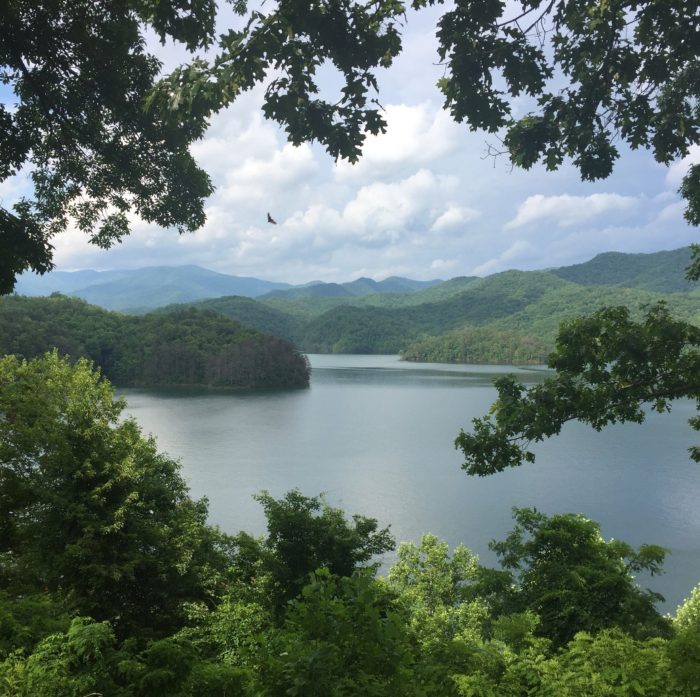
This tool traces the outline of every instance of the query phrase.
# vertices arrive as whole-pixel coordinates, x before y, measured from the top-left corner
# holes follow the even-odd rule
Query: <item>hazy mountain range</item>
[[[688,248],[657,254],[602,254],[584,264],[539,271],[506,271],[483,278],[459,277],[410,292],[376,292],[350,296],[333,287],[323,296],[323,287],[316,287],[316,295],[291,291],[271,293],[259,298],[224,297],[196,302],[193,306],[221,314],[246,325],[291,339],[304,351],[326,353],[394,353],[404,350],[421,337],[449,334],[444,341],[454,342],[454,331],[470,327],[488,329],[486,336],[491,345],[489,355],[501,355],[492,350],[501,340],[532,339],[545,348],[538,352],[545,355],[551,348],[561,322],[607,305],[626,305],[638,317],[645,307],[663,300],[680,319],[700,324],[700,288],[685,281],[684,271],[690,259]],[[166,311],[179,309],[171,305]],[[471,331],[471,342],[477,336]]]
[[[59,292],[76,296],[108,309],[144,311],[158,307],[157,313],[179,311],[184,304],[221,315],[257,330],[289,339],[304,351],[327,353],[394,353],[411,349],[417,341],[421,346],[412,355],[435,357],[428,360],[459,360],[463,355],[472,355],[475,342],[481,345],[479,360],[536,360],[552,347],[560,322],[607,305],[627,305],[637,317],[648,305],[664,300],[677,317],[700,325],[700,288],[684,280],[684,270],[690,260],[689,248],[648,254],[605,253],[583,264],[538,271],[506,271],[486,277],[458,277],[445,281],[422,281],[393,277],[379,282],[365,278],[342,284],[317,282],[298,286],[219,274],[195,266],[146,268],[132,271],[62,273],[21,279],[17,292],[28,294]],[[513,347],[509,355],[501,350],[506,344]],[[468,345],[469,354],[460,347]]]
[[[15,293],[28,296],[47,295],[56,292],[78,297],[107,309],[126,311],[144,311],[176,303],[183,303],[227,296],[288,300],[311,297],[349,299],[376,293],[413,293],[447,283],[444,292],[449,295],[453,285],[459,286],[470,279],[462,277],[445,282],[440,280],[420,281],[399,277],[391,277],[381,281],[365,278],[345,283],[326,283],[315,281],[302,286],[219,273],[194,265],[172,267],[156,266],[131,270],[54,272],[45,275],[25,274],[18,279]],[[552,269],[548,272],[566,280],[583,285],[615,285],[659,292],[688,292],[694,287],[685,280],[682,271],[689,262],[691,251],[687,248],[647,254],[604,253],[585,263]]]
[[[241,277],[218,273],[195,265],[172,267],[157,266],[131,270],[54,272],[41,276],[33,274],[23,274],[18,280],[15,291],[21,295],[49,295],[54,292],[81,298],[89,302],[110,310],[146,310],[170,304],[230,295],[256,297],[272,291],[290,288],[290,284],[272,282],[250,277]]]
[[[316,282],[297,286],[250,277],[243,277],[219,273],[194,265],[172,267],[149,267],[131,270],[54,272],[45,275],[25,274],[19,278],[15,290],[17,294],[30,296],[49,295],[55,292],[84,299],[88,302],[110,310],[133,311],[144,311],[175,303],[183,303],[224,296],[296,298],[301,297],[355,297],[378,292],[412,292],[443,282],[439,280],[421,281],[393,276],[380,282],[365,277],[343,284]]]

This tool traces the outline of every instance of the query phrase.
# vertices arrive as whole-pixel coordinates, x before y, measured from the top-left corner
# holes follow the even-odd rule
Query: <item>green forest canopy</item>
[[[245,327],[220,315],[187,308],[171,313],[130,316],[106,311],[80,300],[57,295],[48,298],[0,297],[0,355],[13,354],[30,359],[54,349],[74,360],[85,357],[94,362],[110,380],[121,386],[185,385],[230,388],[283,388],[308,386],[310,371],[308,360],[286,340]]]
[[[666,253],[657,253],[628,260],[625,254],[613,273],[602,271],[593,259],[590,274],[574,267],[578,282],[567,281],[560,277],[565,269],[526,272],[508,271],[480,279],[457,279],[420,291],[409,293],[368,294],[357,298],[221,298],[202,301],[193,305],[220,313],[230,318],[289,338],[305,351],[325,353],[403,353],[407,359],[454,362],[488,362],[495,363],[544,362],[554,346],[560,323],[608,305],[626,305],[636,319],[641,318],[645,308],[664,300],[678,319],[700,325],[700,298],[689,283],[685,292],[665,293],[641,289],[660,285],[657,275],[644,269]],[[683,278],[683,267],[691,257],[686,247],[668,268],[667,285],[675,289]]]

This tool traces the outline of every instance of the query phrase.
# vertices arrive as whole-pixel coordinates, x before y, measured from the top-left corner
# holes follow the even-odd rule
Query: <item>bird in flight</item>
[[[267,214],[267,221],[268,223],[276,225],[277,223],[271,216],[269,212]]]

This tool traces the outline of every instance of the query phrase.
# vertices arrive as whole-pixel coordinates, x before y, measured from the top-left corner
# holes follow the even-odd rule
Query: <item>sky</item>
[[[443,71],[436,63],[435,10],[409,16],[403,31],[404,50],[392,67],[380,74],[380,98],[389,127],[385,134],[367,139],[360,163],[335,162],[318,145],[291,146],[275,123],[265,120],[260,110],[263,88],[243,95],[234,105],[213,118],[205,138],[192,146],[194,157],[212,178],[217,191],[206,201],[207,223],[197,233],[182,235],[134,219],[132,235],[107,252],[89,244],[85,235],[73,230],[54,238],[56,270],[135,268],[156,265],[197,264],[219,272],[296,283],[315,280],[342,282],[365,276],[380,280],[394,274],[423,280],[468,275],[486,275],[511,268],[536,269],[580,263],[604,251],[649,252],[680,247],[698,240],[698,230],[686,224],[677,190],[689,162],[700,161],[700,148],[695,148],[687,158],[668,167],[656,163],[648,151],[624,151],[611,178],[593,183],[581,182],[577,171],[568,164],[553,174],[538,166],[528,171],[512,169],[506,158],[487,158],[487,143],[498,144],[494,137],[453,122],[444,110],[436,83]],[[172,45],[163,47],[151,36],[148,46],[163,59],[166,71],[189,58],[184,50]],[[0,205],[10,205],[27,187],[22,177],[0,182]],[[267,211],[279,224],[266,223]],[[515,101],[516,114],[526,106]]]

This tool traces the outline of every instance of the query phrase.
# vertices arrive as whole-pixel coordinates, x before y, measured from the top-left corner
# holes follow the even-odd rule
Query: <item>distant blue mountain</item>
[[[41,276],[33,274],[24,274],[17,280],[16,293],[23,295],[49,295],[55,291],[77,297],[110,310],[145,310],[167,305],[230,295],[257,297],[273,290],[291,288],[290,284],[267,281],[251,277],[240,277],[214,272],[195,265],[172,267],[148,267],[134,270],[54,272]]]
[[[42,275],[26,273],[19,276],[16,283],[15,292],[21,295],[34,296],[49,295],[54,292],[69,294],[74,291],[95,284],[108,282],[123,278],[129,271],[108,271],[82,270],[73,272],[63,272],[57,271]]]
[[[390,292],[411,293],[443,283],[442,280],[419,281],[400,277],[390,277],[382,281],[377,281],[362,276],[354,281],[340,284],[336,283],[324,283],[316,282],[310,285],[294,287],[286,290],[276,290],[266,294],[263,299],[290,299],[308,297],[357,297],[374,293],[386,293]]]
[[[24,274],[17,280],[16,293],[30,296],[49,295],[55,292],[77,297],[109,310],[128,311],[144,311],[177,303],[184,303],[226,296],[295,298],[300,297],[355,297],[378,292],[415,292],[443,281],[417,281],[404,278],[392,277],[380,282],[367,278],[360,278],[352,282],[343,284],[314,282],[300,286],[248,277],[241,277],[219,273],[194,265],[172,267],[160,266],[130,270],[55,272],[44,275]]]

